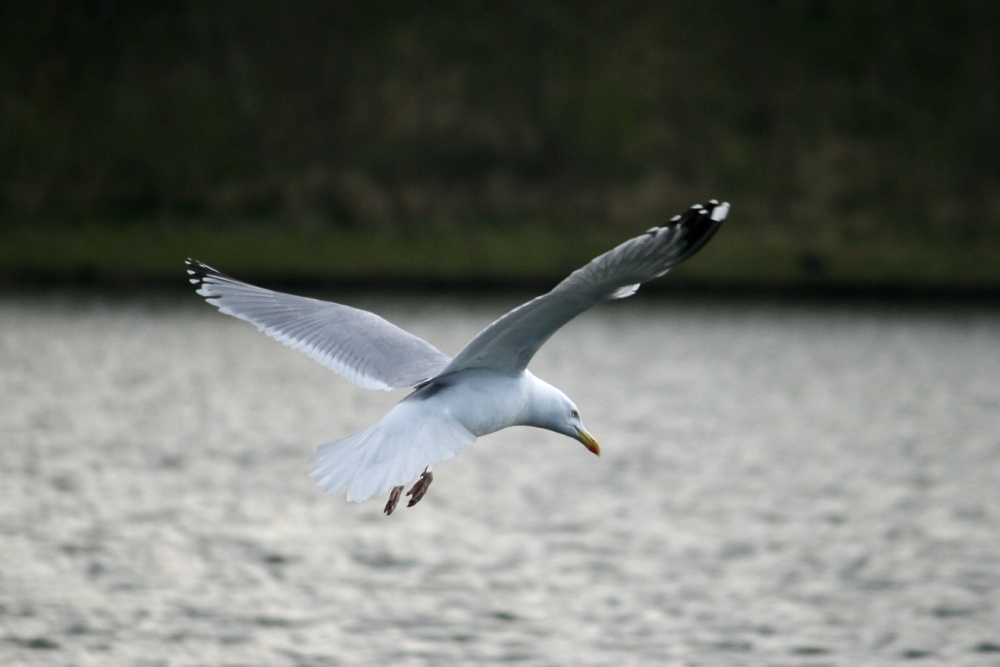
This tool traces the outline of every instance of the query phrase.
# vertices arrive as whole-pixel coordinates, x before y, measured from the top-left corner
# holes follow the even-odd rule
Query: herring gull
[[[578,440],[593,454],[600,455],[599,443],[584,427],[578,408],[563,392],[527,371],[530,360],[551,335],[576,316],[603,301],[632,296],[643,282],[659,277],[694,254],[713,236],[729,211],[729,204],[715,200],[693,206],[661,227],[655,227],[601,255],[571,274],[550,291],[508,312],[480,332],[453,358],[373,313],[339,304],[277,292],[241,282],[193,259],[187,259],[188,273],[199,294],[222,313],[250,322],[267,335],[303,353],[366,389],[413,389],[375,424],[352,435],[320,445],[311,462],[311,476],[327,495],[347,489],[347,501],[362,501],[388,492],[384,513],[392,514],[406,485],[418,478],[408,493],[410,507],[425,495],[436,465],[451,458],[479,437],[518,424],[546,429]]]

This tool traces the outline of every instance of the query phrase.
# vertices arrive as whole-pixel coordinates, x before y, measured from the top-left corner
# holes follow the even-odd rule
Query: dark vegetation
[[[701,199],[718,195],[734,202],[733,219],[704,260],[705,279],[878,281],[1000,285],[1000,5],[989,0],[957,2],[766,0],[586,3],[562,2],[261,2],[153,3],[42,0],[10,4],[0,30],[0,274],[100,272],[108,256],[131,256],[136,274],[176,273],[177,255],[214,250],[207,259],[266,272],[363,276],[405,265],[400,275],[433,274],[462,280],[478,272],[540,276],[555,260],[558,270]],[[437,262],[436,243],[456,243],[462,267]]]

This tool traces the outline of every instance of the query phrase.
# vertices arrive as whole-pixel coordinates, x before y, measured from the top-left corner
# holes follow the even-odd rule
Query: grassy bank
[[[276,283],[304,283],[399,284],[404,281],[457,286],[483,284],[548,285],[625,238],[621,230],[573,229],[523,225],[510,228],[468,226],[449,231],[375,233],[350,229],[288,230],[257,226],[165,225],[141,226],[32,227],[0,230],[0,280],[8,285],[30,283],[93,285],[166,285],[183,279],[183,260],[191,255],[237,276]],[[949,243],[945,252],[935,239],[891,237],[853,241],[830,239],[822,242],[754,231],[729,223],[707,248],[675,274],[671,284],[821,288],[851,287],[989,291],[1000,291],[1000,242],[996,239]]]

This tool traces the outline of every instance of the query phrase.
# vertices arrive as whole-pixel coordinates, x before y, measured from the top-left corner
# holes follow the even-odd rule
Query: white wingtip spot
[[[609,299],[618,299],[630,297],[638,291],[640,284],[635,284],[624,286],[616,290],[610,295]]]
[[[730,207],[729,202],[723,202],[715,207],[712,212],[711,216],[712,220],[719,222],[723,220],[727,217]]]

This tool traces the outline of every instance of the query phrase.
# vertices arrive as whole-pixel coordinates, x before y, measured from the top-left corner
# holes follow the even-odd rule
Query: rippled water
[[[511,663],[525,665],[1000,665],[1000,312],[987,310],[666,302],[647,297],[601,307],[570,325],[545,347],[531,368],[574,398],[605,451],[600,460],[561,435],[520,427],[489,436],[437,469],[434,484],[420,506],[383,517],[380,499],[359,505],[324,496],[311,485],[304,466],[315,445],[374,422],[400,395],[367,392],[201,303],[152,295],[121,300],[63,295],[0,301],[0,665],[418,665]],[[356,298],[453,354],[465,340],[517,300],[392,299]]]

